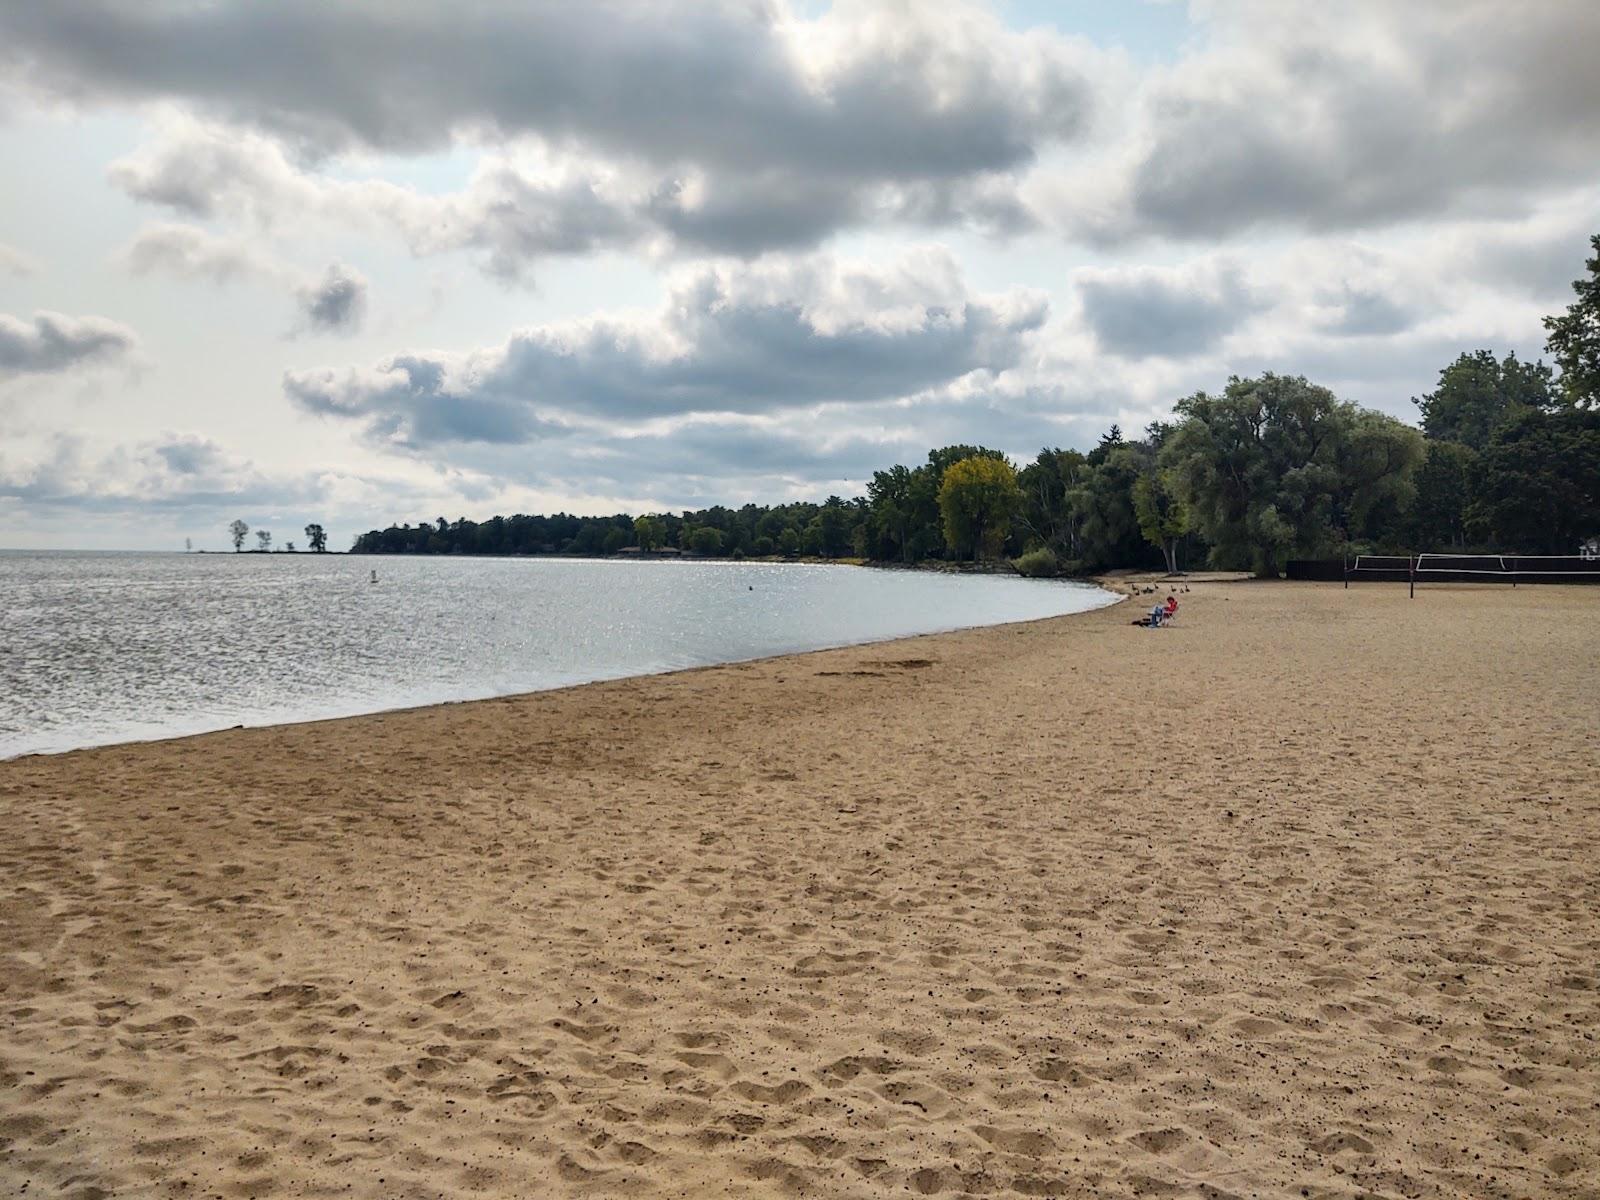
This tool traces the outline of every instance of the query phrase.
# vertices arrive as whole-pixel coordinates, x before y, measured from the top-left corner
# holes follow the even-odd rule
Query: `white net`
[[[1370,576],[1460,579],[1466,576],[1508,580],[1567,577],[1593,577],[1600,569],[1600,561],[1580,555],[1480,555],[1425,553],[1414,556],[1390,555],[1357,555],[1348,569],[1351,576]]]

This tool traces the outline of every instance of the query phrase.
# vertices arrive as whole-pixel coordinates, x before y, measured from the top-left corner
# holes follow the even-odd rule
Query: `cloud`
[[[157,140],[110,165],[109,180],[136,200],[157,204],[192,217],[245,220],[266,231],[315,219],[340,227],[396,233],[416,256],[465,251],[478,253],[485,271],[507,281],[521,278],[533,262],[554,255],[581,255],[603,248],[637,246],[655,230],[647,209],[663,218],[671,206],[643,180],[626,180],[603,164],[525,152],[515,159],[497,154],[483,159],[461,192],[432,196],[379,179],[335,179],[318,174],[291,160],[281,144],[270,138],[182,118],[168,118]]]
[[[195,5],[148,4],[140,0],[60,0],[48,5],[11,5],[0,11],[0,28],[14,65],[33,87],[77,100],[176,100],[327,147],[356,145],[410,152],[440,149],[465,129],[597,144],[618,156],[654,161],[923,178],[1006,168],[1028,160],[1040,140],[1072,137],[1082,126],[1088,98],[1081,47],[1048,32],[1013,33],[980,9],[954,4],[919,9],[895,3],[840,3],[816,20],[803,20],[778,4],[712,0],[690,4],[605,0],[582,5],[482,3],[455,9],[367,0],[331,6],[313,0]]]
[[[231,206],[296,213],[293,197],[315,193],[320,208],[351,212],[350,199],[379,200],[378,217],[399,227],[413,246],[480,248],[492,270],[515,275],[533,258],[656,239],[675,246],[741,255],[814,246],[838,229],[869,220],[1013,230],[1033,221],[1015,197],[1014,179],[1047,147],[1074,143],[1088,127],[1096,73],[1106,70],[1106,55],[1046,30],[1014,32],[976,4],[910,6],[891,0],[843,0],[815,19],[803,19],[780,2],[608,0],[582,5],[476,4],[460,10],[368,0],[335,6],[300,0],[272,4],[152,5],[125,0],[62,0],[59,4],[0,9],[0,60],[37,92],[86,104],[167,101],[229,133],[194,137],[118,164],[112,178],[131,194],[190,215],[209,217]],[[498,147],[465,194],[446,200],[311,175],[304,164],[340,152],[428,153],[465,143]],[[528,170],[504,157],[509,148],[543,157],[546,169]],[[274,146],[294,146],[296,162],[272,161]]]
[[[0,274],[7,274],[21,278],[29,277],[37,273],[39,266],[35,259],[8,245],[0,242]]]
[[[1337,313],[1322,326],[1330,332],[1343,335],[1362,336],[1399,333],[1409,328],[1416,320],[1416,314],[1382,292],[1347,288],[1337,302]]]
[[[10,375],[34,373],[54,373],[125,358],[138,348],[139,338],[126,326],[99,316],[74,317],[39,310],[30,322],[0,313],[0,380]]]
[[[394,233],[418,256],[464,251],[476,254],[487,273],[508,281],[522,280],[541,259],[623,249],[654,253],[710,253],[754,257],[771,250],[807,250],[843,229],[861,225],[962,226],[997,235],[1019,233],[1036,225],[1009,176],[883,184],[773,171],[711,173],[693,165],[664,172],[608,162],[586,154],[522,147],[485,155],[460,191],[432,195],[376,178],[332,178],[295,161],[280,142],[266,136],[170,116],[154,141],[110,165],[110,182],[138,201],[160,205],[191,217],[245,220],[264,230],[317,219],[339,227]]]
[[[1051,201],[1064,228],[1106,243],[1141,237],[1224,238],[1267,226],[1318,231],[1368,229],[1443,215],[1466,215],[1521,202],[1543,189],[1591,179],[1600,151],[1600,80],[1589,49],[1600,40],[1600,8],[1586,0],[1551,0],[1519,7],[1512,21],[1500,0],[1457,0],[1396,5],[1386,0],[1354,0],[1336,5],[1282,4],[1272,0],[1208,0],[1193,7],[1206,32],[1183,61],[1145,76],[1118,145],[1100,161],[1075,164]]]
[[[321,281],[299,288],[297,296],[304,327],[316,332],[349,334],[359,329],[366,311],[368,288],[366,279],[352,269],[338,264],[329,267]]]
[[[535,327],[515,333],[504,345],[463,354],[407,352],[370,368],[289,371],[283,384],[290,399],[309,412],[363,420],[370,435],[403,446],[453,441],[524,442],[585,420],[624,423],[697,413],[765,413],[823,403],[862,403],[909,394],[977,371],[1001,370],[1015,363],[1048,311],[1042,298],[1025,293],[970,295],[948,253],[911,253],[887,267],[844,262],[827,256],[733,268],[703,267],[681,278],[658,313]]]
[[[1583,275],[1584,264],[1591,254],[1590,237],[1600,229],[1600,193],[1593,188],[1559,199],[1519,222],[1483,223],[1458,231],[1448,241],[1464,272],[1482,281],[1503,286],[1544,301],[1554,309],[1571,303],[1573,282]]]
[[[882,227],[955,228],[1008,237],[1046,226],[1101,247],[1144,238],[1229,239],[1263,227],[1352,232],[1441,215],[1470,216],[1590,177],[1600,150],[1600,86],[1583,47],[1600,38],[1600,9],[1585,0],[1545,0],[1507,23],[1499,0],[1287,6],[1262,0],[1201,0],[1192,7],[1198,32],[1177,62],[1134,72],[1120,56],[1043,30],[1015,32],[976,7],[847,0],[808,20],[779,3],[482,5],[460,12],[365,2],[154,6],[123,0],[67,0],[0,15],[22,78],[37,89],[86,101],[174,100],[185,114],[159,143],[114,165],[111,178],[133,196],[195,217],[245,213],[264,223],[307,216],[397,232],[415,253],[472,252],[497,276],[522,279],[540,258],[608,250],[744,255],[813,249],[844,230]],[[332,153],[431,153],[467,143],[486,151],[470,183],[449,196],[321,173]]]
[[[142,229],[121,253],[120,258],[130,271],[142,275],[159,272],[222,284],[246,277],[283,278],[283,269],[240,240],[216,236],[192,226],[177,224],[159,224]]]
[[[1079,273],[1078,289],[1085,319],[1102,349],[1125,358],[1193,355],[1209,349],[1260,308],[1236,269],[1228,267],[1195,270],[1136,267],[1088,269]]]
[[[290,291],[297,310],[295,331],[346,335],[359,330],[367,309],[369,284],[357,270],[341,264],[331,264],[320,278],[271,258],[243,239],[215,235],[196,227],[172,222],[145,227],[119,254],[120,261],[135,274],[161,273],[223,285],[245,279],[260,279]]]
[[[484,480],[456,471],[384,471],[375,473],[336,468],[270,470],[202,434],[168,432],[152,438],[109,442],[74,433],[56,433],[32,444],[0,446],[0,502],[18,502],[30,518],[89,513],[127,515],[131,520],[128,530],[138,530],[152,513],[183,517],[195,531],[210,530],[217,544],[228,521],[241,515],[252,523],[281,520],[292,538],[307,520],[364,528],[379,514],[386,521],[399,509],[415,505],[425,510],[472,495],[489,496]]]
[[[25,458],[15,454],[0,462],[0,495],[39,505],[171,507],[233,502],[294,501],[314,498],[314,481],[304,477],[288,483],[268,479],[247,460],[203,436],[170,434],[160,438],[98,451],[84,436],[57,433]]]

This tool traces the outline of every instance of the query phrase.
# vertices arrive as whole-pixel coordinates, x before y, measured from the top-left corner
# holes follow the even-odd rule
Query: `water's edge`
[[[599,676],[592,679],[518,691],[490,693],[466,698],[422,701],[418,703],[335,712],[301,718],[223,725],[171,734],[93,742],[54,750],[38,750],[0,756],[0,765],[34,758],[114,751],[120,748],[183,741],[241,729],[273,729],[357,720],[375,716],[489,702],[582,689],[634,679],[661,677],[722,669],[726,667],[804,658],[833,651],[868,646],[885,646],[981,630],[1003,630],[1090,616],[1124,602],[1128,597],[1096,585],[1106,598],[1094,607],[1063,614],[990,624],[964,625],[884,638],[866,638],[803,650],[731,659],[682,667]],[[1062,581],[1040,580],[1041,585]]]

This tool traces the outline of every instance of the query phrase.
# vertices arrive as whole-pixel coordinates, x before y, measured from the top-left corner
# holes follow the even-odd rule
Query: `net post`
[[[1342,556],[1344,589],[1348,591],[1349,583],[1349,576],[1350,570],[1348,552]]]
[[[1409,579],[1409,598],[1414,599],[1415,593],[1416,569],[1417,559],[1414,557],[1408,557]]]

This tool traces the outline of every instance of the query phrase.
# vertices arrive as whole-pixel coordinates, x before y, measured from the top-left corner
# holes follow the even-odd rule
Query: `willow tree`
[[[953,463],[944,471],[938,495],[946,542],[961,553],[970,548],[974,561],[979,561],[985,552],[998,548],[1008,534],[1011,521],[1021,507],[1022,497],[1015,470],[1005,459],[984,455],[965,458]]]
[[[1194,528],[1211,543],[1218,566],[1250,565],[1260,577],[1276,577],[1290,552],[1314,556],[1362,534],[1362,523],[1383,504],[1404,510],[1414,491],[1412,480],[1424,454],[1420,434],[1390,417],[1338,400],[1332,392],[1303,378],[1267,374],[1257,379],[1232,378],[1220,397],[1200,393],[1177,403],[1180,422],[1164,444],[1159,458],[1190,512]]]

